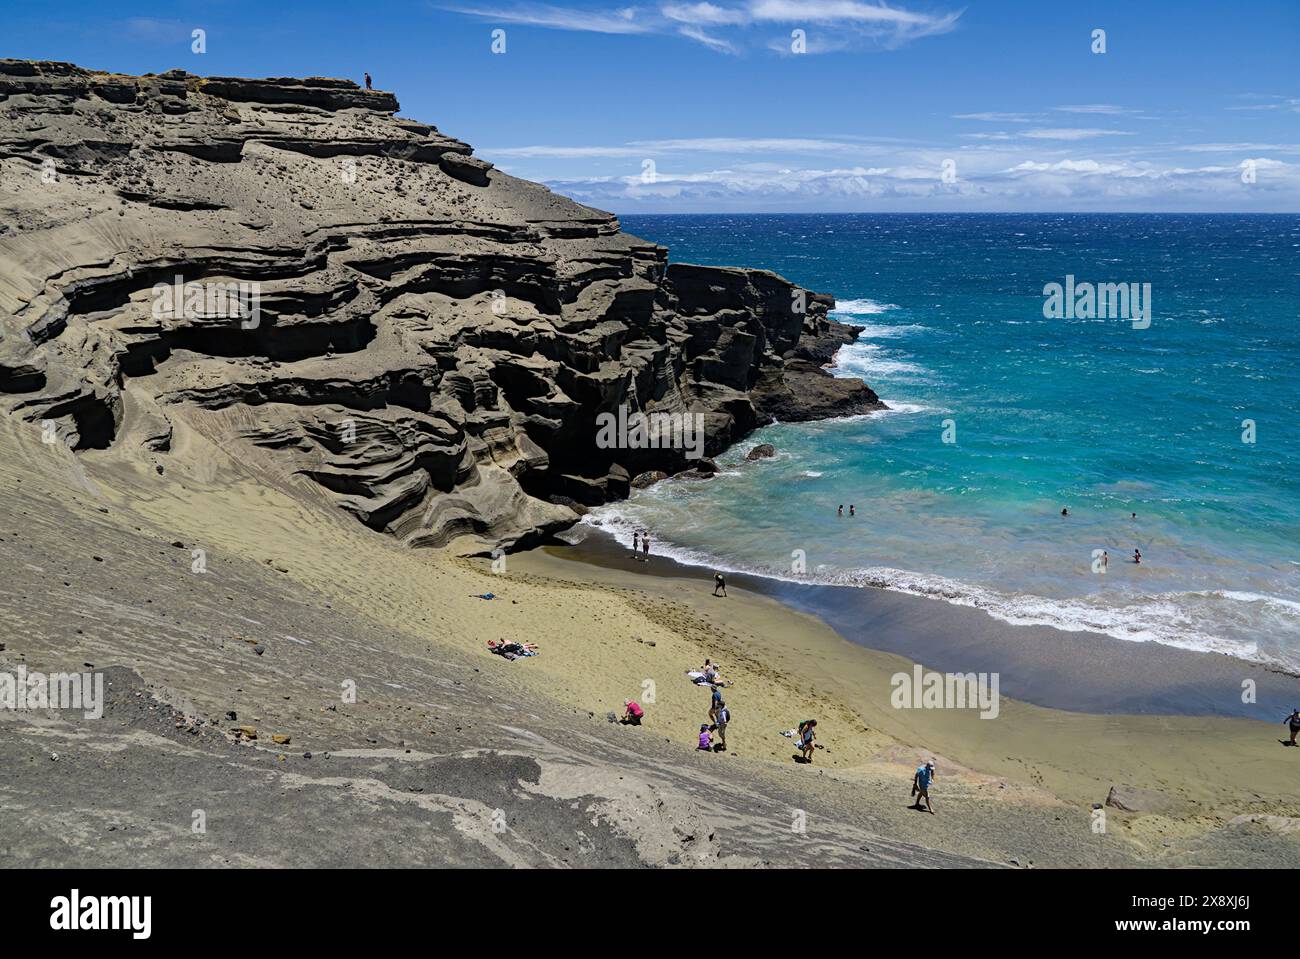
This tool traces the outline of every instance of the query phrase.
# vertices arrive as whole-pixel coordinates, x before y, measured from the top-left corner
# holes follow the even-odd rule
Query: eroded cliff
[[[130,451],[165,469],[178,428],[196,429],[289,476],[304,476],[362,523],[416,545],[440,545],[463,533],[506,548],[526,544],[577,519],[573,508],[627,495],[630,479],[645,471],[679,472],[696,465],[685,448],[601,444],[598,417],[620,411],[700,415],[709,456],[766,422],[860,413],[883,405],[865,383],[830,377],[820,366],[858,331],[826,319],[833,302],[765,271],[668,264],[666,249],[621,232],[616,218],[502,173],[434,127],[398,117],[395,97],[341,80],[202,78],[178,71],[143,77],[111,75],[51,62],[0,61],[0,399],[8,411],[86,456],[107,448]]]

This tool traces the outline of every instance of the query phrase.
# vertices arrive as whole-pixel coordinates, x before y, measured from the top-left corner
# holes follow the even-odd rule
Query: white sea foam
[[[891,325],[866,323],[868,324],[854,324],[863,328],[861,336],[869,339],[892,338],[897,338],[920,332],[928,332],[931,328],[918,324],[905,324]]]
[[[903,375],[908,376],[922,376],[929,372],[919,365],[897,357],[896,351],[886,349],[877,344],[860,340],[840,348],[835,358],[835,366],[836,370],[867,379],[873,376]]]
[[[834,309],[830,313],[835,314],[860,315],[875,315],[898,308],[895,304],[883,304],[873,300],[865,299],[854,299],[838,300]]]
[[[820,565],[807,575],[796,575],[788,571],[725,560],[702,551],[654,540],[652,551],[686,565],[753,575],[784,582],[865,588],[874,587],[981,610],[996,619],[1013,625],[1044,626],[1071,632],[1094,632],[1131,642],[1152,642],[1192,651],[1220,653],[1251,661],[1270,663],[1293,670],[1300,665],[1262,652],[1254,641],[1223,636],[1214,631],[1212,621],[1255,621],[1253,607],[1265,609],[1289,624],[1300,624],[1300,602],[1250,592],[1219,590],[1132,596],[1119,603],[1091,597],[1052,598],[1020,593],[1006,593],[936,575],[884,567],[844,570]],[[590,512],[583,523],[599,527],[630,547],[632,532],[645,526],[625,504],[612,504]],[[1241,609],[1223,607],[1225,603],[1242,605]]]

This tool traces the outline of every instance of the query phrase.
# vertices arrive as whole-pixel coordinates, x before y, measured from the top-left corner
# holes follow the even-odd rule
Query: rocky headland
[[[120,447],[166,470],[179,420],[272,473],[311,480],[328,500],[365,524],[413,546],[440,546],[467,533],[490,547],[521,548],[573,523],[582,508],[625,496],[637,476],[679,473],[700,465],[680,447],[609,448],[598,442],[598,417],[620,411],[699,416],[709,457],[766,423],[856,414],[884,406],[862,381],[831,377],[822,367],[860,330],[828,320],[832,297],[807,291],[770,272],[669,263],[667,249],[621,232],[617,218],[503,173],[433,126],[399,117],[396,97],[342,80],[205,78],[179,71],[139,77],[100,73],[65,63],[0,60],[0,265],[0,398],[8,412],[81,450]],[[238,312],[211,292],[249,293]]]

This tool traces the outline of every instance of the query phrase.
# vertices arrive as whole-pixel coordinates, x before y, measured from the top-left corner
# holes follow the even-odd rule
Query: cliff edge
[[[765,271],[668,264],[666,249],[622,232],[616,218],[500,172],[433,126],[398,117],[396,97],[335,78],[201,78],[181,71],[137,77],[95,72],[65,63],[0,60],[0,406],[83,456],[108,448],[145,458],[162,472],[185,430],[198,431],[287,482],[304,482],[370,527],[413,545],[440,545],[467,533],[493,546],[522,547],[575,521],[578,509],[627,495],[631,480],[647,470],[675,473],[697,465],[681,446],[647,448],[600,442],[600,417],[620,411],[688,415],[704,426],[703,453],[711,456],[767,422],[855,414],[884,406],[862,381],[831,377],[820,367],[859,330],[826,319],[834,301]]]

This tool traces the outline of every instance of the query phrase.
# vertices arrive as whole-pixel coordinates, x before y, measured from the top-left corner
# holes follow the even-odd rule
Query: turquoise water
[[[715,481],[669,481],[599,511],[591,518],[627,539],[634,525],[653,530],[657,550],[694,563],[817,582],[882,586],[982,608],[1007,622],[1038,623],[1300,666],[1300,216],[1037,215],[876,215],[722,216],[623,217],[626,230],[670,247],[672,260],[763,267],[838,298],[838,318],[867,327],[859,340],[839,353],[836,373],[863,377],[893,409],[870,417],[770,426],[718,461],[730,467]],[[1043,286],[1069,275],[1079,282],[1151,283],[1152,314],[1148,329],[1124,319],[1046,319]],[[751,464],[740,454],[756,442],[773,442],[779,456]],[[1110,554],[1105,574],[1094,571],[1094,549]],[[1243,442],[1244,420],[1255,422],[1255,443]]]

